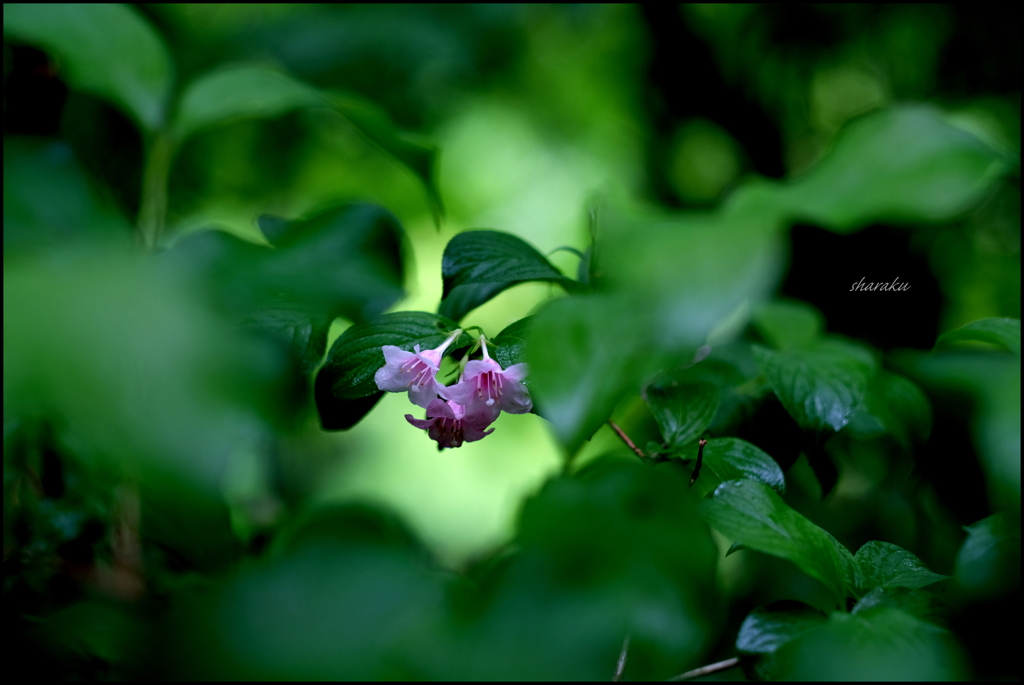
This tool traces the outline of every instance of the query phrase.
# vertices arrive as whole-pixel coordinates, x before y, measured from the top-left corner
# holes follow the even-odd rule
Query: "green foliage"
[[[869,382],[876,369],[876,363],[872,354],[862,346],[839,340],[824,340],[812,349],[786,352],[776,352],[757,346],[753,348],[755,359],[788,413],[806,430],[821,431],[839,431],[850,421],[867,392]]]
[[[789,507],[770,486],[750,480],[734,480],[720,484],[708,499],[701,502],[700,509],[702,519],[731,539],[753,549],[789,560],[826,586],[840,605],[856,591],[856,571],[853,557],[847,549],[826,532]]]
[[[960,215],[977,203],[1000,177],[1011,168],[1012,162],[974,135],[949,123],[937,109],[924,106],[905,106],[886,109],[864,116],[848,124],[837,136],[831,150],[815,167],[780,190],[780,202],[794,218],[813,222],[840,233],[855,231],[875,221],[912,222],[937,222]]]
[[[671,450],[679,449],[699,437],[710,423],[718,407],[719,401],[719,391],[714,384],[703,382],[680,385],[676,380],[649,385],[646,389],[646,399],[658,424],[666,446]]]
[[[995,26],[969,10],[940,7],[689,6],[667,10],[596,6],[415,6],[233,6],[5,5],[4,332],[4,614],[13,673],[48,679],[655,680],[737,654],[751,680],[1007,679],[1019,674],[1001,624],[1020,587],[1019,103],[1002,94],[1019,90],[1005,64],[979,61],[962,42]],[[909,246],[923,321],[942,333],[931,350],[905,348],[880,317],[874,348],[857,322],[800,279],[849,255],[802,251],[826,230],[842,245]],[[379,405],[383,347],[432,350],[452,336],[437,364],[385,371],[435,398],[425,432],[406,425],[404,390]],[[668,40],[695,45],[697,80],[676,94]],[[440,146],[417,129],[446,143],[444,181],[450,223],[441,234]],[[808,19],[822,43],[790,35]],[[679,108],[704,91],[711,109]]]
[[[956,559],[955,579],[958,584],[975,597],[997,597],[1019,587],[1020,573],[1020,523],[1005,514],[996,514],[964,528],[968,535]]]
[[[108,4],[83,5],[65,4],[47,7],[31,4],[5,4],[4,9],[4,36],[39,46],[59,59],[65,76],[72,86],[94,93],[118,106],[148,132],[163,126],[168,96],[172,87],[173,67],[162,39],[135,10],[126,5]]]
[[[977,341],[991,343],[1020,356],[1020,320],[1007,318],[990,318],[972,322],[952,331],[940,335],[936,342],[937,349],[964,341]]]
[[[693,484],[698,496],[702,497],[712,492],[723,482],[743,479],[762,483],[779,492],[785,491],[785,481],[783,473],[777,462],[766,453],[747,441],[737,438],[711,438],[706,443],[703,453],[703,464],[698,480]],[[679,452],[680,457],[688,460],[696,458],[697,448],[694,444]]]
[[[323,427],[328,430],[349,429],[365,416],[382,394],[374,381],[374,373],[384,365],[382,345],[394,345],[411,352],[418,346],[424,350],[437,347],[458,327],[456,323],[442,316],[420,312],[399,312],[381,316],[370,322],[351,326],[334,342],[321,369],[317,374],[315,389],[317,406]],[[446,355],[469,346],[470,338],[464,334],[445,351]]]
[[[62,142],[20,137],[7,137],[4,146],[4,247],[15,251],[32,248],[54,248],[65,244],[92,240],[128,242],[129,226],[108,201],[92,187],[70,148]],[[62,198],[56,203],[54,197]]]
[[[492,357],[505,369],[515,364],[525,362],[526,356],[527,341],[533,317],[525,317],[508,326],[489,342]]]
[[[761,333],[772,346],[780,350],[785,350],[811,347],[821,336],[825,328],[824,319],[819,311],[806,303],[795,301],[773,301],[762,305],[755,314],[753,321]]]
[[[607,420],[615,406],[657,365],[646,351],[641,329],[631,323],[631,312],[623,301],[599,294],[554,300],[534,316],[531,323],[526,356],[532,375],[531,391],[539,413],[551,422],[560,440],[569,454],[573,454]]]
[[[878,541],[871,541],[862,546],[854,556],[858,569],[861,593],[866,593],[878,588],[903,587],[914,589],[925,587],[948,577],[930,571],[914,554],[892,544]]]
[[[459,234],[446,245],[442,261],[443,290],[439,313],[459,321],[469,312],[515,284],[531,281],[547,281],[557,283],[570,290],[576,289],[577,283],[562,275],[547,259],[528,244],[516,236],[498,231],[468,231]]]

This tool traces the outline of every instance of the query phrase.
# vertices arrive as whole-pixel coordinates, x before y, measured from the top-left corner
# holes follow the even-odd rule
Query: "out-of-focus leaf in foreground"
[[[839,680],[870,681],[880,680],[895,681],[915,680],[936,681],[958,680],[965,675],[965,659],[952,634],[896,608],[879,607],[854,614],[832,613],[827,622],[781,646],[775,654],[770,680],[823,682]]]
[[[94,93],[118,106],[147,131],[153,131],[162,125],[173,76],[173,66],[162,39],[136,10],[125,4],[4,4],[4,37],[35,45],[46,51],[57,61],[58,69],[67,80],[70,86]]]
[[[638,390],[643,378],[657,367],[657,361],[643,337],[648,324],[642,313],[631,309],[623,300],[607,296],[591,295],[557,299],[549,303],[533,317],[528,338],[527,359],[530,365],[531,389],[537,412],[552,423],[556,434],[571,455],[609,418],[617,403],[632,390]]]
[[[73,242],[119,240],[126,245],[129,241],[130,228],[126,220],[91,185],[69,146],[59,141],[34,138],[6,137],[4,143],[4,248],[14,251],[30,248],[54,248]]]
[[[836,232],[848,233],[878,221],[911,222],[936,222],[951,219],[974,206],[1013,163],[973,134],[953,125],[935,107],[916,105],[884,109],[854,120],[840,131],[831,149],[819,163],[805,174],[779,189],[779,198],[787,213],[795,220],[811,221]]]
[[[1020,320],[1009,318],[988,318],[971,322],[957,329],[944,333],[937,338],[936,348],[948,346],[960,341],[977,341],[991,343],[1020,356]]]
[[[271,349],[242,336],[213,316],[193,286],[139,258],[97,251],[64,253],[60,259],[4,265],[4,391],[5,417],[40,417],[52,423],[77,456],[92,467],[141,485],[143,505],[155,508],[146,518],[148,535],[165,535],[186,548],[207,543],[213,530],[228,530],[226,512],[219,507],[221,478],[228,455],[260,439],[264,430],[261,415],[271,410],[274,382],[284,370],[284,360]],[[211,541],[221,554],[231,546]],[[211,524],[206,516],[224,518]]]
[[[965,528],[967,537],[957,557],[955,576],[956,582],[974,597],[985,598],[999,597],[1020,586],[1020,522],[1005,514],[996,514]]]
[[[244,118],[268,118],[278,116],[295,109],[309,107],[328,107],[340,113],[374,144],[413,172],[424,186],[432,212],[438,219],[443,213],[443,206],[435,180],[438,148],[428,140],[400,130],[383,111],[364,101],[320,90],[280,72],[260,66],[238,65],[224,68],[202,75],[185,88],[171,130],[179,143],[205,127]]]

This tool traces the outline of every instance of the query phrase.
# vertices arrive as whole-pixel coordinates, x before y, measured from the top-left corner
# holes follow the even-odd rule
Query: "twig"
[[[618,682],[621,680],[627,660],[630,639],[628,633],[624,639],[623,645],[617,662],[615,672],[612,678],[612,682]]]
[[[642,450],[636,446],[625,432],[613,421],[609,419],[608,423],[617,434],[637,456],[643,459],[648,459],[647,455]]]
[[[699,476],[703,460],[703,451],[707,441],[706,439],[700,439],[698,445],[698,453],[694,470],[693,470],[689,484],[691,488]]]
[[[675,682],[688,680],[731,669],[739,665],[739,658],[733,658],[718,662],[694,669],[668,679],[668,681]]]

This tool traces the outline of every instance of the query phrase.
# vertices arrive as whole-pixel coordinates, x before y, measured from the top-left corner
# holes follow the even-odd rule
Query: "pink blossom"
[[[444,386],[435,381],[444,350],[462,333],[460,329],[452,333],[438,348],[420,352],[420,345],[415,345],[414,352],[409,352],[393,345],[383,345],[382,350],[386,361],[385,365],[376,371],[374,379],[379,389],[390,392],[408,392],[410,401],[421,407],[428,407]]]
[[[468,412],[466,406],[436,398],[426,408],[426,420],[415,419],[411,414],[404,415],[408,422],[417,428],[426,429],[429,437],[437,442],[440,448],[453,448],[461,446],[465,442],[478,441],[495,430],[485,430],[494,420],[499,412],[486,407],[479,410]]]
[[[481,337],[484,359],[468,361],[461,379],[455,386],[442,387],[439,391],[442,397],[469,407],[485,406],[492,407],[514,414],[528,413],[532,408],[532,401],[528,391],[521,381],[526,377],[528,369],[527,364],[523,363],[513,365],[503,371],[500,364],[489,357],[485,339]]]

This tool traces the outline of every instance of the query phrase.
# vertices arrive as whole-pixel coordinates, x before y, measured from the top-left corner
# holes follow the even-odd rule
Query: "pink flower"
[[[500,364],[489,357],[485,338],[481,337],[484,359],[468,361],[461,379],[456,385],[441,388],[439,392],[441,396],[454,402],[469,407],[477,407],[481,405],[495,408],[514,414],[528,413],[532,408],[532,402],[527,389],[521,382],[527,375],[528,368],[526,363],[515,364],[502,371]]]
[[[438,442],[439,448],[452,448],[459,447],[465,442],[477,441],[492,433],[494,429],[485,430],[498,415],[499,411],[486,408],[472,412],[467,412],[467,408],[462,405],[436,398],[426,408],[426,420],[415,419],[411,414],[404,415],[408,422],[417,428],[426,429],[430,438]]]
[[[393,345],[382,346],[386,364],[376,371],[374,379],[379,389],[390,392],[408,392],[410,401],[421,407],[428,407],[433,400],[437,399],[438,393],[444,386],[435,381],[444,350],[462,333],[460,328],[454,332],[437,348],[421,352],[418,343],[414,348],[415,352],[409,352]]]

